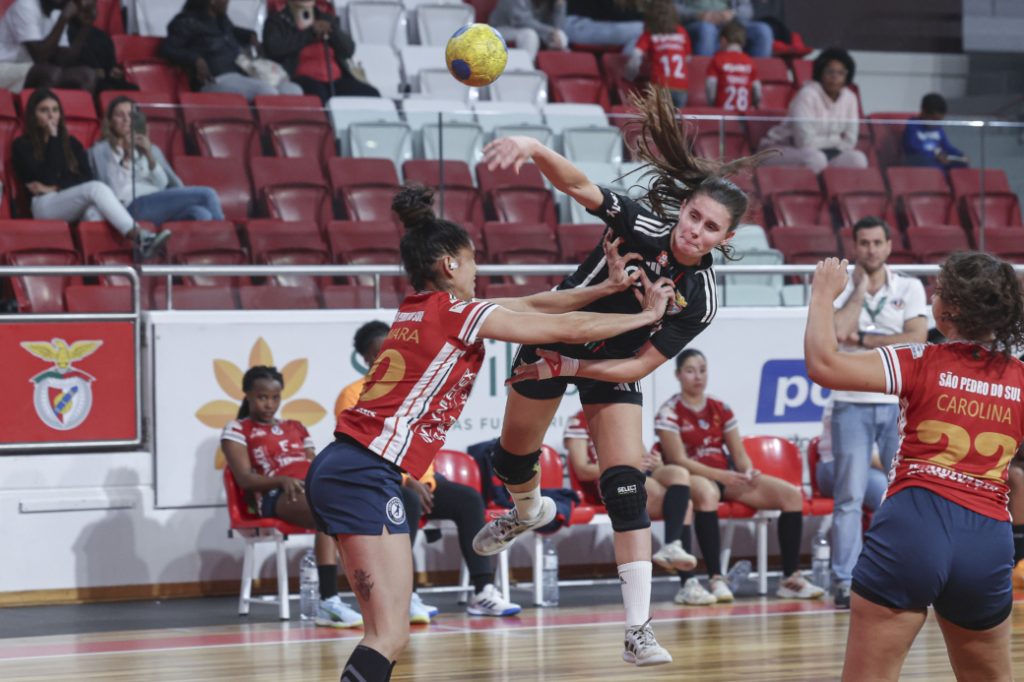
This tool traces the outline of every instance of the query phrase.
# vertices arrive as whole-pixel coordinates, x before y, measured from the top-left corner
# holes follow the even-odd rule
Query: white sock
[[[515,504],[520,519],[527,520],[535,518],[541,511],[541,507],[542,497],[539,482],[537,486],[526,492],[509,492]]]
[[[626,627],[635,627],[643,624],[650,618],[650,606],[652,575],[652,561],[635,561],[617,566],[618,570],[626,616]]]

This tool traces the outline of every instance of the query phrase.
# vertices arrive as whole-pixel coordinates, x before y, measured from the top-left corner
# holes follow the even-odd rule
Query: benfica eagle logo
[[[33,401],[38,416],[50,428],[63,431],[76,428],[87,418],[92,406],[91,384],[96,378],[86,372],[74,368],[71,364],[93,354],[104,342],[100,340],[83,340],[73,342],[69,345],[64,339],[55,338],[50,341],[30,341],[19,344],[28,352],[36,357],[49,362],[54,362],[53,366],[33,377],[31,381],[35,386]]]

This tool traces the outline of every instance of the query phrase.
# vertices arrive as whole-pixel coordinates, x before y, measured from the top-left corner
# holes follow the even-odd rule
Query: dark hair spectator
[[[69,55],[77,64],[94,70],[97,81],[95,89],[98,93],[105,90],[139,90],[138,86],[126,81],[124,68],[117,64],[114,43],[108,34],[94,25],[97,17],[96,0],[74,0],[78,6],[78,12],[68,23],[67,34],[72,46],[69,50]]]
[[[949,141],[944,128],[940,123],[947,113],[946,99],[937,93],[929,93],[922,98],[919,115],[906,124],[902,141],[905,165],[932,167],[944,169],[968,166],[967,156]]]

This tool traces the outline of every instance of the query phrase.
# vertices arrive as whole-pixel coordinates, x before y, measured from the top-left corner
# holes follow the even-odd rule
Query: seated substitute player
[[[938,330],[951,341],[944,344],[897,344],[866,352],[839,352],[835,335],[833,302],[847,284],[847,262],[831,258],[818,264],[813,280],[804,345],[809,378],[831,389],[883,392],[899,396],[902,439],[892,467],[886,499],[875,514],[853,573],[851,612],[843,680],[896,680],[912,643],[933,606],[957,680],[1009,681],[1012,677],[1010,654],[1013,548],[1008,502],[1007,470],[1024,435],[1024,406],[1021,402],[1024,365],[1009,353],[1024,344],[1024,305],[1021,286],[1012,266],[985,253],[963,252],[952,254],[941,267],[931,305]]]
[[[678,572],[683,584],[698,561],[690,552],[691,530],[687,522],[691,516],[689,473],[680,466],[663,464],[659,448],[655,446],[645,457],[640,466],[647,476],[644,486],[647,494],[647,512],[652,520],[664,520],[664,540],[662,548],[652,556],[652,561],[670,572]],[[564,435],[564,443],[567,451],[570,474],[577,484],[586,502],[603,504],[599,488],[600,470],[596,449],[590,436],[585,414],[581,409],[567,424]],[[676,601],[680,602],[681,589]]]
[[[253,497],[260,516],[279,518],[294,525],[312,529],[316,528],[304,491],[304,480],[315,453],[313,441],[305,427],[299,421],[275,419],[285,381],[275,367],[254,366],[245,373],[242,386],[245,396],[236,419],[226,425],[221,435],[221,446],[236,482],[245,492]],[[337,553],[331,538],[318,532],[314,542],[319,581],[320,601],[315,622],[317,626],[356,627],[362,624],[362,616],[341,599],[338,593]]]
[[[686,349],[676,357],[676,374],[681,391],[662,405],[656,416],[655,427],[665,460],[684,467],[690,472],[696,534],[708,569],[711,591],[717,601],[731,601],[733,596],[720,564],[720,545],[718,507],[720,500],[735,500],[756,509],[782,510],[778,520],[778,537],[783,566],[783,577],[776,594],[784,598],[812,599],[824,596],[824,590],[805,579],[798,569],[802,534],[803,497],[799,488],[779,478],[762,474],[754,468],[746,451],[733,413],[728,405],[706,394],[708,372],[706,357],[697,349]]]
[[[408,521],[401,495],[402,472],[416,478],[422,477],[459,417],[485,359],[484,338],[520,343],[590,343],[650,325],[663,317],[671,292],[671,282],[663,278],[652,284],[642,271],[626,274],[625,263],[635,256],[618,256],[619,241],[605,243],[613,276],[599,286],[563,291],[549,291],[522,298],[487,301],[474,299],[476,268],[473,243],[463,227],[437,217],[432,210],[432,192],[419,186],[401,190],[391,205],[406,227],[400,246],[404,268],[415,292],[403,300],[356,406],[341,413],[335,432],[337,439],[316,457],[307,476],[306,493],[319,529],[335,537],[364,618],[364,636],[347,661],[341,682],[387,682],[396,659],[409,640],[408,608],[412,584],[412,554],[408,536]],[[574,312],[600,297],[631,289],[638,280],[643,287],[641,311],[627,314]]]

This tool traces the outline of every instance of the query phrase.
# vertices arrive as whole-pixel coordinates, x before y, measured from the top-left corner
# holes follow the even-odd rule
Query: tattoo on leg
[[[374,584],[371,580],[370,575],[365,571],[361,569],[356,569],[354,573],[355,581],[355,590],[363,601],[369,601]]]

